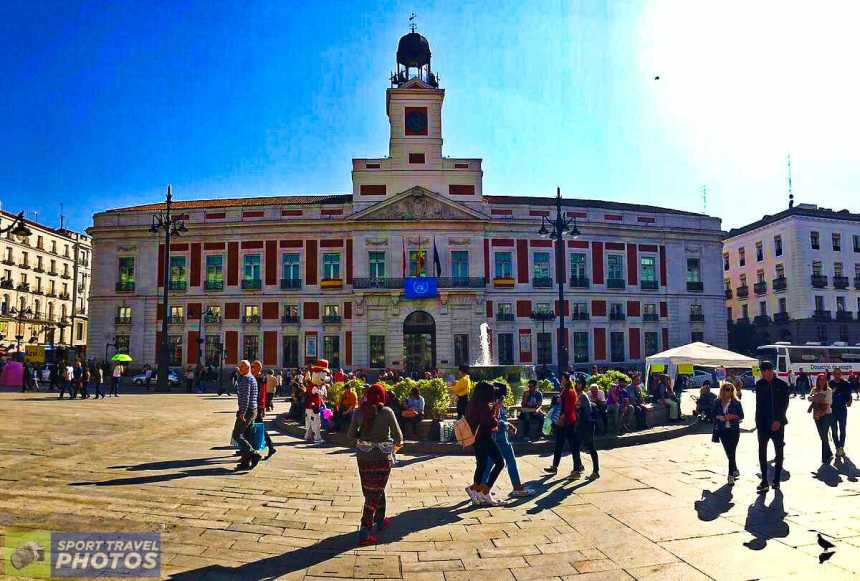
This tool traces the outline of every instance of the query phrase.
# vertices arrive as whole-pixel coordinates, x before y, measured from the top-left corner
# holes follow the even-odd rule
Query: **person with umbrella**
[[[124,367],[122,363],[127,362],[131,362],[132,358],[126,354],[118,353],[111,358],[114,363],[111,375],[112,377],[111,389],[110,394],[118,398],[118,389],[122,375],[124,372]]]

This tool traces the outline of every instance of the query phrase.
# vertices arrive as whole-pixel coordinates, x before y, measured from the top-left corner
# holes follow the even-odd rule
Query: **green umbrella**
[[[121,353],[119,353],[114,355],[111,359],[112,361],[119,362],[130,362],[134,360],[127,354]]]

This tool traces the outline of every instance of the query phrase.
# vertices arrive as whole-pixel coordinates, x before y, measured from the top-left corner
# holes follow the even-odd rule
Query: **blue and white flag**
[[[404,288],[406,299],[415,299],[432,298],[437,296],[437,279],[432,277],[409,277],[404,280]]]

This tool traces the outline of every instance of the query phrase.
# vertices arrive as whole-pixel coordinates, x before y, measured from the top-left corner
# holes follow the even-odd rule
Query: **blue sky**
[[[443,121],[446,155],[484,157],[484,192],[496,194],[551,195],[558,184],[566,195],[654,204],[701,212],[703,184],[708,184],[707,213],[723,217],[725,227],[740,225],[786,207],[786,154],[791,151],[797,200],[858,211],[860,89],[856,74],[858,4],[854,3],[753,3],[674,1],[399,2],[93,2],[5,0],[0,29],[6,49],[0,53],[0,144],[0,200],[8,211],[39,211],[39,219],[55,225],[62,201],[71,227],[86,228],[96,210],[159,200],[170,182],[178,199],[213,197],[349,192],[351,158],[383,155],[387,150],[384,93],[399,37],[407,31],[407,15],[416,10],[419,30],[430,39],[434,66],[447,93]]]

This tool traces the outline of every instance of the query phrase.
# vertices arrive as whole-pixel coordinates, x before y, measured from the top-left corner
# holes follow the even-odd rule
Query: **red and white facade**
[[[555,364],[559,320],[547,314],[562,311],[571,365],[637,365],[650,353],[698,339],[726,347],[726,319],[722,276],[720,219],[703,215],[641,205],[589,200],[564,200],[564,212],[577,219],[582,236],[565,242],[563,268],[556,271],[554,243],[537,236],[542,217],[555,215],[554,198],[488,195],[483,193],[481,159],[442,157],[442,90],[415,78],[387,89],[386,103],[390,126],[388,157],[353,160],[353,194],[267,197],[177,202],[173,208],[184,217],[189,231],[171,245],[171,280],[164,281],[165,250],[148,230],[155,204],[96,213],[92,229],[94,261],[90,308],[89,343],[93,348],[110,343],[126,347],[137,362],[155,362],[162,317],[170,317],[169,333],[176,364],[197,364],[199,339],[204,336],[204,354],[214,364],[220,350],[226,366],[254,354],[267,366],[292,367],[323,355],[347,368],[449,368],[478,359],[481,348],[480,324],[487,323],[494,363]],[[423,276],[436,278],[438,293],[430,298],[407,299],[402,281],[420,269],[423,252]],[[171,287],[169,312],[159,306],[164,283]],[[558,280],[565,284],[565,305],[558,305]]]

